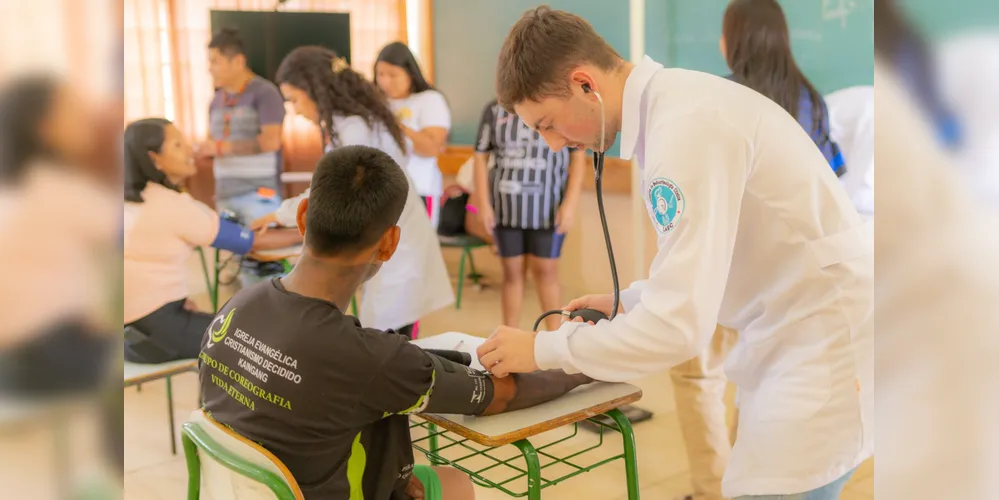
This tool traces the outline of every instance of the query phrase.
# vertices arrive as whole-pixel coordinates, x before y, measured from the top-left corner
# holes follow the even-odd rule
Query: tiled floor
[[[145,384],[141,392],[127,388],[125,398],[125,498],[131,500],[170,500],[185,498],[187,475],[182,455],[171,456],[169,447],[164,397],[164,383]],[[656,413],[654,419],[635,426],[639,458],[639,474],[642,496],[646,499],[670,499],[687,492],[689,484],[688,466],[676,416],[670,380],[666,374],[658,374],[635,382],[645,391],[640,406]],[[450,308],[437,312],[421,322],[422,335],[454,330],[485,336],[500,320],[498,286],[487,286],[481,290],[466,286],[462,310]],[[544,498],[555,499],[586,498],[614,500],[626,498],[623,463],[616,462],[569,480],[544,491]],[[174,389],[176,419],[180,422],[196,407],[198,386],[195,374],[188,374],[175,378]],[[853,477],[842,496],[846,500],[867,500],[873,498],[873,464],[869,460]],[[498,285],[499,264],[486,248],[476,252],[476,263],[492,285]],[[529,291],[525,302],[523,327],[540,312],[533,292]],[[501,493],[479,487],[476,498],[487,500],[505,498]],[[620,452],[620,442],[611,437],[599,451],[606,453]],[[192,260],[192,286],[203,286],[200,271]],[[451,272],[457,269],[457,251],[445,251]],[[568,444],[562,448],[569,451],[584,444]],[[537,444],[554,438],[544,436],[536,439]],[[198,298],[203,305],[207,302],[203,295]],[[591,434],[583,439],[593,439]]]

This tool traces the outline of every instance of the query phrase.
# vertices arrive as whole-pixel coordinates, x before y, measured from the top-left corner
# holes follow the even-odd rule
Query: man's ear
[[[582,88],[585,84],[590,90],[599,92],[601,89],[599,88],[595,79],[591,73],[581,67],[575,70],[570,73],[570,83],[573,93],[582,92]]]
[[[398,246],[399,240],[400,240],[401,230],[399,226],[392,226],[385,231],[380,239],[377,252],[375,258],[380,261],[387,262],[394,254]]]
[[[296,216],[296,223],[301,235],[304,236],[306,229],[306,214],[308,207],[309,202],[309,198],[305,196],[300,202],[297,209]]]

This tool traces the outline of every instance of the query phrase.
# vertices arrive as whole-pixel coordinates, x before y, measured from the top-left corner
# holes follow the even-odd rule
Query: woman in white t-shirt
[[[407,163],[403,134],[384,97],[373,84],[351,68],[331,50],[316,46],[298,47],[287,55],[279,67],[275,79],[286,99],[293,105],[295,112],[314,122],[321,128],[325,151],[348,145],[364,145],[377,148],[387,153],[404,169]],[[366,327],[384,330],[393,329],[403,334],[412,335],[413,327],[420,317],[453,303],[454,296],[436,235],[427,218],[410,177],[410,188],[404,210],[399,222],[401,233],[399,245],[395,254],[362,289],[360,321]],[[303,195],[286,200],[277,212],[254,223],[251,227],[258,228],[273,223],[283,226],[296,226],[295,213],[301,199],[308,196],[308,189]]]
[[[451,116],[448,104],[443,95],[427,83],[414,56],[407,46],[399,41],[385,46],[378,55],[374,69],[375,83],[388,96],[390,105],[405,135],[410,159],[407,169],[426,205],[434,228],[438,223],[441,197],[443,193],[442,177],[436,158],[443,151],[451,125]]]

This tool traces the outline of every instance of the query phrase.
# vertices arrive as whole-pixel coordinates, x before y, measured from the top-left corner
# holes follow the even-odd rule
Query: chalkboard
[[[824,94],[849,86],[873,84],[873,0],[779,0],[788,22],[795,58],[805,75]],[[719,48],[723,15],[729,0],[646,0],[646,53],[667,66],[698,70],[720,75],[727,74],[728,69]]]
[[[952,0],[948,1],[932,0],[896,0],[906,15],[920,31],[932,41],[939,41],[953,35],[969,31],[999,28],[999,2],[992,0]]]
[[[214,33],[224,28],[234,28],[238,30],[245,47],[248,65],[253,72],[272,81],[282,59],[294,48],[305,45],[320,45],[333,50],[349,62],[350,58],[350,18],[348,13],[334,13],[212,10],[210,14],[211,28]]]

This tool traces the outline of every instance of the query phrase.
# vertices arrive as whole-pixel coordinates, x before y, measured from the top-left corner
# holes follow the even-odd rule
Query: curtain
[[[214,92],[207,66],[207,45],[211,37],[209,10],[274,10],[277,0],[126,0],[125,31],[131,31],[130,43],[126,42],[126,80],[132,89],[126,103],[127,115],[133,119],[142,116],[168,116],[193,141],[207,136],[208,106]],[[378,51],[386,44],[400,39],[405,35],[404,3],[399,0],[291,0],[281,7],[282,11],[347,12],[351,13],[351,59],[355,69],[370,77]],[[290,116],[285,139],[305,126]]]
[[[4,56],[0,59],[0,79],[6,80],[18,74],[42,71],[71,79],[76,89],[91,97],[112,97],[120,90],[119,53],[113,50],[120,44],[119,20],[121,13],[121,0],[33,0],[29,1],[0,1],[0,18],[5,21],[0,34],[0,48]]]

